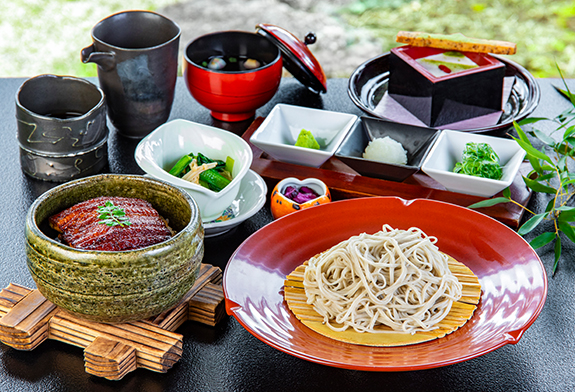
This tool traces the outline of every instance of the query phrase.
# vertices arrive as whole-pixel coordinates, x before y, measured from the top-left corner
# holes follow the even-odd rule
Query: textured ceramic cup
[[[181,32],[179,26],[169,19],[157,13],[146,11],[125,11],[110,16],[97,23],[92,30],[93,44],[80,51],[83,63],[92,62],[98,64],[98,74],[100,85],[105,92],[109,118],[121,135],[134,138],[141,138],[163,123],[167,121],[173,104],[178,65],[178,49]]]
[[[35,178],[51,181],[66,181],[98,173],[107,163],[107,146],[108,130],[106,122],[106,106],[102,90],[86,80],[69,76],[39,75],[24,82],[16,94],[16,114],[22,171]]]
[[[191,288],[197,277],[204,251],[203,241],[204,233],[197,205],[187,193],[166,183],[141,176],[104,174],[73,181],[56,187],[44,193],[31,205],[26,218],[26,251],[29,269],[39,290],[48,300],[82,318],[98,322],[113,323],[144,319],[160,313],[175,305]],[[136,197],[149,201],[177,234],[167,241],[139,249],[119,252],[79,250],[65,245],[54,239],[46,222],[49,217],[75,204],[99,196],[113,196]]]

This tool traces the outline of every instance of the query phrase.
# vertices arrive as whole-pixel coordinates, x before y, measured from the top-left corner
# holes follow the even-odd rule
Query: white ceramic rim
[[[253,161],[253,153],[248,143],[242,138],[232,133],[219,128],[206,125],[182,119],[176,119],[162,125],[155,130],[140,141],[137,146],[134,154],[136,162],[141,169],[154,178],[162,180],[179,187],[192,190],[213,198],[220,198],[226,194],[237,184],[238,184],[248,171]],[[174,176],[170,174],[154,161],[148,160],[142,152],[143,146],[151,140],[156,132],[171,126],[178,125],[178,123],[191,126],[196,126],[216,133],[222,135],[230,136],[242,145],[246,151],[249,151],[249,157],[245,164],[238,173],[226,187],[219,192],[215,192],[209,189]],[[154,169],[153,172],[143,169],[142,164],[149,169]]]

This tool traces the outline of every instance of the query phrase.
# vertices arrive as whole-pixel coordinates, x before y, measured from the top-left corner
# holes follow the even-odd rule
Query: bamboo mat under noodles
[[[415,334],[395,332],[391,328],[383,326],[377,327],[390,332],[382,333],[358,333],[352,327],[342,332],[333,331],[327,326],[323,324],[323,317],[313,309],[312,305],[307,304],[307,299],[303,283],[306,262],[298,267],[286,277],[284,284],[284,297],[290,309],[303,324],[320,334],[339,341],[360,345],[388,347],[410,345],[424,342],[443,337],[453,332],[464,325],[472,316],[479,302],[481,294],[481,286],[477,277],[470,269],[463,264],[449,256],[448,262],[449,268],[463,286],[462,297],[458,301],[453,303],[452,308],[446,317],[438,324],[439,328],[428,332],[416,332]]]

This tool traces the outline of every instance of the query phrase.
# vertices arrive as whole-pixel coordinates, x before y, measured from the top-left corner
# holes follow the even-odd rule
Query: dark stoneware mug
[[[125,11],[110,16],[97,23],[92,30],[93,44],[80,51],[83,63],[93,62],[97,64],[100,86],[104,91],[108,108],[108,115],[112,123],[122,135],[135,138],[142,138],[160,125],[167,121],[172,107],[177,76],[179,42],[181,31],[178,25],[162,15],[147,11]]]
[[[16,95],[16,114],[21,166],[25,173],[35,178],[50,181],[66,181],[98,173],[107,163],[107,147],[108,131],[106,119],[106,106],[102,90],[95,85],[83,79],[68,76],[40,75],[29,79],[22,84]]]

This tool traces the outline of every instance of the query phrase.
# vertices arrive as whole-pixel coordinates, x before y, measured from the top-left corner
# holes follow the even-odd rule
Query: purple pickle
[[[308,187],[304,186],[298,189],[292,186],[285,187],[283,194],[289,199],[299,204],[302,204],[319,197],[320,195],[318,194],[312,189]]]

